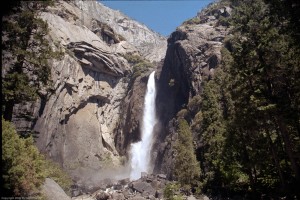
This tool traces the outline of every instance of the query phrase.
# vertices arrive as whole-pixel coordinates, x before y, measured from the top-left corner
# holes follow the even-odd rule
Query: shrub
[[[198,180],[200,176],[200,166],[198,161],[197,161],[194,149],[192,134],[188,124],[186,120],[182,119],[179,119],[178,132],[178,138],[175,145],[175,149],[176,153],[175,158],[175,165],[174,174],[183,189],[187,194],[190,193],[190,188],[198,184]]]
[[[201,20],[199,19],[201,18],[195,17],[193,18],[192,18],[183,22],[183,25],[189,25],[200,24]]]
[[[143,58],[140,56],[135,54],[127,53],[122,56],[130,63],[133,64],[135,64],[143,61]]]
[[[69,195],[71,195],[71,189],[72,181],[71,179],[66,172],[64,172],[58,164],[50,160],[45,160],[45,172],[46,176],[52,179]]]
[[[174,86],[175,84],[175,80],[174,79],[170,79],[169,83],[168,83],[170,87]]]
[[[189,111],[194,115],[200,110],[201,104],[201,96],[199,95],[197,95],[193,97],[189,102],[187,106]]]
[[[179,192],[180,186],[180,185],[176,183],[171,183],[167,184],[163,192],[164,194],[164,198],[167,200],[181,200],[183,199],[182,194],[181,196]]]
[[[46,176],[42,173],[43,165],[43,157],[39,153],[37,149],[33,145],[33,141],[32,136],[26,139],[22,139],[18,136],[14,127],[9,122],[2,119],[2,152],[3,150],[2,158],[3,166],[2,171],[2,175],[4,183],[4,188],[5,190],[13,192],[14,195],[19,196],[28,196],[34,193],[38,193],[38,188],[43,182]]]
[[[19,137],[14,127],[10,122],[6,121],[2,117],[2,176],[4,184],[3,185],[4,192],[8,195],[19,196],[40,196],[40,187],[44,182],[46,177],[54,179],[60,186],[66,190],[70,187],[71,183],[71,179],[56,165],[49,161],[45,159],[43,155],[39,153],[38,149],[34,146],[34,142],[32,137],[24,138]]]
[[[182,109],[176,114],[178,115],[176,115],[178,119],[185,119],[189,117],[189,113],[187,109]]]

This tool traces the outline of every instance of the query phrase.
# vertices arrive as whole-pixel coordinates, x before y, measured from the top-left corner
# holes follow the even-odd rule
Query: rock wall
[[[138,77],[129,89],[128,86],[130,81],[131,67],[123,55],[128,53],[146,56],[153,61],[161,58],[156,55],[146,55],[146,50],[149,51],[154,46],[158,48],[152,51],[159,54],[166,49],[166,40],[143,25],[130,19],[119,12],[113,11],[94,1],[57,1],[53,7],[49,7],[39,15],[48,23],[50,30],[48,38],[54,49],[60,49],[65,53],[61,60],[51,60],[51,70],[53,83],[50,90],[40,91],[40,98],[35,102],[29,102],[14,106],[13,120],[18,130],[25,133],[33,130],[37,134],[36,143],[40,150],[54,160],[61,164],[71,175],[75,181],[82,182],[94,176],[101,178],[101,172],[107,168],[113,169],[124,163],[124,156],[127,155],[129,144],[139,138],[139,120],[143,107],[143,98],[148,77]],[[115,20],[126,19],[124,26],[133,27],[134,33],[127,30],[120,29],[122,23]],[[142,40],[150,43],[142,48]],[[106,19],[113,20],[106,23]]]
[[[87,14],[93,18],[98,20],[109,25],[116,33],[120,34],[130,43],[135,45],[135,46],[141,53],[145,58],[151,61],[159,61],[164,58],[167,46],[166,39],[162,36],[152,31],[146,26],[131,19],[119,11],[113,10],[105,6],[98,2],[94,1],[79,1],[77,0],[73,3],[80,9],[82,14]],[[82,22],[86,23],[86,19],[82,17]]]
[[[168,47],[164,63],[159,70],[157,96],[156,102],[157,106],[157,113],[160,123],[157,139],[157,141],[154,147],[156,156],[154,173],[166,173],[170,178],[173,164],[173,151],[172,147],[176,138],[175,123],[174,119],[178,111],[185,107],[193,96],[201,94],[202,90],[201,86],[202,82],[212,77],[215,69],[220,63],[221,59],[221,55],[220,51],[223,45],[223,39],[228,33],[228,27],[222,25],[219,19],[222,17],[228,17],[231,11],[230,7],[214,4],[201,12],[194,18],[185,22],[173,32],[168,40]]]
[[[112,133],[119,116],[119,106],[121,101],[124,96],[126,85],[122,80],[125,74],[129,73],[129,67],[125,60],[114,51],[114,49],[107,44],[93,32],[84,26],[77,25],[78,22],[69,22],[69,17],[61,18],[55,11],[50,9],[50,11],[41,14],[41,17],[47,21],[51,29],[50,35],[53,41],[60,41],[60,43],[66,51],[64,58],[60,61],[53,63],[52,72],[55,91],[50,97],[45,106],[43,112],[38,119],[34,129],[40,134],[37,140],[38,147],[52,158],[60,163],[74,176],[85,173],[90,174],[100,170],[106,165],[104,158],[110,159],[118,165],[117,154],[114,144]],[[62,2],[60,6],[74,15],[80,13],[75,7],[69,7],[69,4]]]
[[[125,161],[123,156],[128,156],[130,144],[140,138],[140,133],[139,129],[147,80],[152,68],[134,80],[130,80],[131,66],[122,55],[127,53],[141,55],[153,61],[158,61],[166,55],[165,59],[158,64],[156,76],[157,84],[157,109],[158,123],[155,128],[156,141],[153,150],[154,172],[171,175],[173,156],[172,146],[176,138],[175,123],[173,119],[178,111],[182,109],[194,95],[201,94],[201,83],[212,76],[221,59],[222,42],[228,31],[227,27],[221,24],[219,18],[229,16],[231,8],[227,7],[219,7],[209,8],[198,14],[195,21],[186,22],[173,33],[168,40],[168,47],[165,55],[166,45],[164,38],[152,32],[146,27],[134,21],[117,11],[112,10],[94,1],[57,1],[54,6],[41,13],[40,17],[48,22],[50,30],[49,39],[53,44],[53,48],[62,49],[65,53],[61,60],[52,61],[52,77],[53,83],[51,91],[41,91],[40,98],[37,102],[14,106],[13,120],[19,130],[26,131],[34,130],[38,134],[37,143],[40,150],[59,163],[70,173],[75,181],[82,181],[91,177],[107,168],[113,169]]]

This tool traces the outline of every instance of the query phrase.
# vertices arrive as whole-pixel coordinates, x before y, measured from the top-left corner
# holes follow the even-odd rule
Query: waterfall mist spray
[[[156,88],[155,87],[155,71],[153,71],[148,78],[147,89],[144,102],[144,108],[142,126],[141,132],[142,136],[141,137],[141,141],[137,142],[138,143],[131,144],[131,168],[130,179],[133,180],[140,178],[142,172],[149,172],[150,169],[151,151],[153,139],[153,129],[156,122],[155,107]]]

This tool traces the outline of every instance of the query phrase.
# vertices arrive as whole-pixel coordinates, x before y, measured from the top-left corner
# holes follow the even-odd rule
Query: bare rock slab
[[[71,200],[71,199],[57,183],[53,180],[49,178],[46,178],[45,182],[42,187],[42,192],[45,196],[47,200]]]

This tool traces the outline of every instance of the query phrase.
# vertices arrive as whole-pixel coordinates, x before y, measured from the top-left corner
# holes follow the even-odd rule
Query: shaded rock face
[[[115,130],[116,134],[114,139],[115,139],[116,148],[121,155],[125,155],[129,156],[130,147],[130,143],[139,141],[141,138],[140,128],[143,112],[144,98],[146,90],[147,85],[148,77],[150,73],[148,73],[136,78],[133,82],[131,87],[128,88],[127,93],[120,108],[122,114],[120,117],[118,125]]]
[[[223,40],[228,32],[228,27],[222,25],[218,19],[221,17],[229,17],[231,10],[229,7],[217,7],[213,9],[208,8],[197,15],[199,23],[185,23],[179,27],[173,32],[168,40],[168,47],[164,63],[159,70],[158,80],[157,97],[156,101],[157,107],[157,114],[161,124],[157,133],[157,141],[154,147],[157,156],[155,162],[155,167],[154,172],[159,173],[166,173],[170,178],[172,169],[173,145],[176,138],[175,136],[176,132],[174,129],[175,125],[171,118],[176,117],[176,113],[186,106],[190,99],[194,96],[202,93],[201,83],[205,80],[210,79],[214,74],[215,68],[220,64],[221,58],[221,49],[223,45]]]

